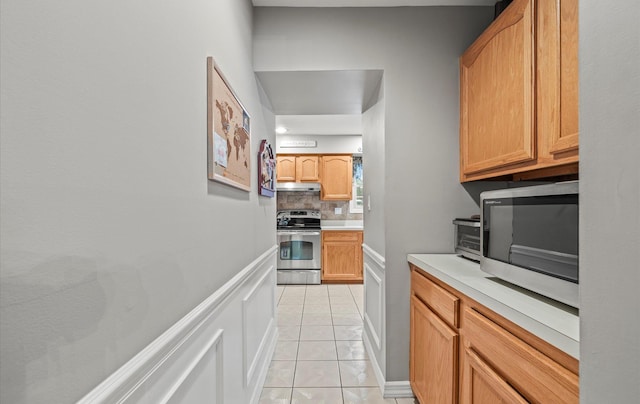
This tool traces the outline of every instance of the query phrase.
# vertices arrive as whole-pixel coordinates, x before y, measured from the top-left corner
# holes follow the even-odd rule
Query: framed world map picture
[[[208,179],[226,184],[247,191],[251,191],[251,158],[250,117],[214,61],[212,57],[207,57],[207,109],[208,163]]]

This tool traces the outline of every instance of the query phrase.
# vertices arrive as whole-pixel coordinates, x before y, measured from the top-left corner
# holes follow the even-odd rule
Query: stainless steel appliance
[[[578,224],[578,181],[485,192],[481,193],[481,269],[502,279],[551,298],[575,307],[579,307]]]
[[[277,284],[321,284],[321,251],[320,210],[301,209],[301,210],[285,210],[277,212],[277,238],[279,249],[277,264]]]
[[[452,220],[455,227],[454,235],[455,252],[468,259],[478,262],[480,261],[480,221],[479,217],[477,219],[473,218],[459,218]]]
[[[304,182],[300,183],[294,182],[277,182],[276,187],[278,191],[295,192],[301,191],[302,192],[320,192],[320,183]]]

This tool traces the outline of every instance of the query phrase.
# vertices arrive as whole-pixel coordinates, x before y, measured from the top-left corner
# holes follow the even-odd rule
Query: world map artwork
[[[250,118],[221,74],[217,67],[209,57],[209,92],[208,96],[209,104],[209,126],[208,130],[209,144],[209,178],[213,180],[223,182],[242,189],[249,190],[251,185],[250,172],[251,155],[250,148]]]

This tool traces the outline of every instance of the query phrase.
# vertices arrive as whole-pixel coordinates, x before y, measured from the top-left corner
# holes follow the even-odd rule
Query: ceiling
[[[339,71],[283,71],[255,72],[272,106],[273,111],[276,116],[276,125],[287,128],[287,135],[332,135],[361,134],[361,116],[379,85],[383,72],[379,70],[343,70]],[[493,6],[496,0],[251,0],[256,7],[387,7],[410,6]]]
[[[272,110],[276,116],[276,125],[287,129],[286,135],[353,135],[362,133],[361,115],[378,88],[383,74],[383,70],[334,70],[330,71],[285,71],[255,72],[271,104]]]
[[[382,77],[382,70],[334,70],[332,71],[288,71],[256,72],[257,76],[271,103],[275,115],[312,115],[361,114],[366,104],[372,97]]]
[[[411,6],[493,6],[497,0],[252,0],[255,7],[256,6],[277,7],[281,6],[288,7],[388,7]]]

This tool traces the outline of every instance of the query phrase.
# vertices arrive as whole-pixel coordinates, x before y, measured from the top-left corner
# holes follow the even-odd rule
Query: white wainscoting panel
[[[414,396],[409,381],[386,381],[386,327],[385,258],[363,243],[364,269],[364,322],[363,341],[368,354],[378,383],[384,398],[401,398]]]
[[[267,331],[275,325],[275,313],[273,305],[266,305],[265,302],[270,301],[275,301],[275,289],[273,286],[276,282],[276,271],[275,266],[271,266],[242,301],[243,324],[242,325],[244,346],[243,351],[245,379],[245,387],[249,386],[257,367],[268,342],[269,333]]]
[[[366,285],[365,302],[364,319],[371,334],[371,336],[378,350],[381,350],[381,337],[383,330],[383,325],[382,321],[383,309],[382,304],[384,299],[383,296],[383,281],[370,266],[369,263],[365,263],[364,267],[367,279]]]
[[[277,339],[275,316],[276,258],[277,246],[273,246],[241,271],[238,274],[185,316],[79,401],[80,404],[96,403],[147,404],[167,403],[172,404],[197,404],[204,403],[245,404],[258,402]]]
[[[364,344],[370,358],[380,389],[384,392],[385,379],[386,357],[385,334],[385,259],[379,254],[365,244],[363,244],[364,270],[364,325],[363,338]]]
[[[204,347],[184,373],[176,382],[165,398],[160,402],[163,404],[184,404],[199,403],[203,397],[209,397],[211,403],[222,404],[224,396],[224,383],[222,341],[223,330],[219,330]]]

